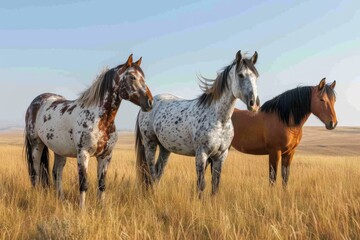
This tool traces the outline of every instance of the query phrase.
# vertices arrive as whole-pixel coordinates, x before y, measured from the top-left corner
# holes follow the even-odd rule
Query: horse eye
[[[241,78],[244,78],[244,75],[243,74],[239,74],[240,79]]]
[[[131,81],[132,80],[136,80],[136,77],[134,76],[130,76]]]
[[[320,101],[324,102],[325,100],[324,99],[320,99]]]

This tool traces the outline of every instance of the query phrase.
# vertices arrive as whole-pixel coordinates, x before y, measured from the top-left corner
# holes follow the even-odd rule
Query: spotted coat
[[[195,156],[196,162],[196,169],[198,178],[197,182],[199,193],[205,188],[204,171],[208,161],[212,161],[212,189],[214,194],[217,191],[219,183],[222,164],[226,157],[234,134],[231,120],[231,116],[234,110],[237,97],[247,104],[257,98],[257,90],[256,86],[257,72],[252,71],[253,67],[246,66],[242,61],[241,56],[230,65],[214,80],[210,90],[200,97],[192,100],[187,100],[168,94],[161,94],[154,97],[154,104],[152,112],[139,112],[137,123],[137,148],[138,168],[142,177],[142,181],[147,184],[159,180],[171,152],[183,155],[191,156]],[[155,154],[157,145],[160,149],[159,157],[155,163]],[[214,95],[216,91],[221,91],[218,97]],[[150,181],[146,175],[151,175]],[[247,64],[252,64],[255,62],[247,62]]]
[[[103,72],[89,89],[84,92],[78,99],[70,101],[59,95],[49,93],[41,94],[32,101],[26,112],[26,142],[28,166],[32,184],[36,185],[41,176],[41,172],[48,172],[48,161],[44,154],[49,149],[55,153],[53,176],[59,198],[63,196],[61,182],[62,171],[66,161],[66,157],[76,157],[78,161],[80,200],[80,207],[84,207],[85,199],[85,193],[88,187],[87,180],[87,172],[89,157],[94,156],[98,161],[98,193],[100,198],[104,198],[105,178],[108,166],[112,156],[112,152],[117,140],[117,134],[114,121],[122,99],[129,100],[140,106],[145,112],[152,109],[152,96],[144,80],[144,74],[140,67],[141,59],[133,63],[131,54],[127,63]]]

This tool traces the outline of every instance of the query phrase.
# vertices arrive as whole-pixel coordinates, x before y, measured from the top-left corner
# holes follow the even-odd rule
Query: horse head
[[[311,112],[319,118],[325,125],[328,130],[332,130],[336,127],[338,123],[334,106],[335,104],[336,98],[334,90],[336,83],[336,81],[330,84],[326,84],[326,80],[327,79],[323,78],[318,85],[313,88],[312,98],[311,103]]]
[[[134,63],[131,54],[128,58],[127,62],[121,66],[118,70],[118,74],[120,77],[120,97],[123,99],[128,100],[141,107],[142,111],[149,111],[152,109],[153,101],[153,97],[151,92],[145,82],[145,76],[140,66],[141,65],[142,57]]]

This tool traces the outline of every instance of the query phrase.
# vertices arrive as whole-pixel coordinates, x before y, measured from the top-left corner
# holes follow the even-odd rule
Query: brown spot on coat
[[[56,100],[53,102],[51,104],[46,110],[47,111],[51,109],[54,110],[56,109],[58,105],[69,101],[65,100],[66,99],[59,99],[57,100]]]
[[[70,115],[71,115],[73,111],[76,107],[77,105],[76,104],[67,109],[67,111],[69,114]]]
[[[61,108],[60,113],[62,115],[68,110],[69,106],[69,104],[67,103],[63,103],[64,106]]]
[[[111,101],[111,97],[108,97],[104,103],[103,107],[104,113],[101,117],[98,126],[99,131],[102,133],[102,138],[99,139],[97,145],[96,155],[99,155],[107,151],[107,143],[110,138],[110,135],[116,131],[114,121],[121,101],[120,98],[112,99],[114,102]],[[108,96],[113,96],[113,91],[109,90]]]

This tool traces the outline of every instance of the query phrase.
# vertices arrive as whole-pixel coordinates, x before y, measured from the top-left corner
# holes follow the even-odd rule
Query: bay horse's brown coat
[[[302,116],[298,124],[294,124],[294,120],[290,115],[289,124],[280,117],[278,111],[268,112],[261,110],[257,113],[235,109],[232,116],[232,120],[234,128],[234,137],[232,142],[232,146],[239,151],[244,153],[256,155],[269,155],[269,173],[270,183],[276,182],[277,166],[281,158],[283,184],[286,185],[288,181],[290,170],[290,165],[294,155],[296,148],[300,142],[302,137],[302,127],[312,112],[315,115],[326,125],[327,129],[335,129],[337,122],[334,107],[335,99],[334,95],[328,96],[326,88],[331,91],[335,86],[335,81],[330,85],[325,85],[325,79],[323,79],[318,86],[311,87],[311,104],[310,111]]]

